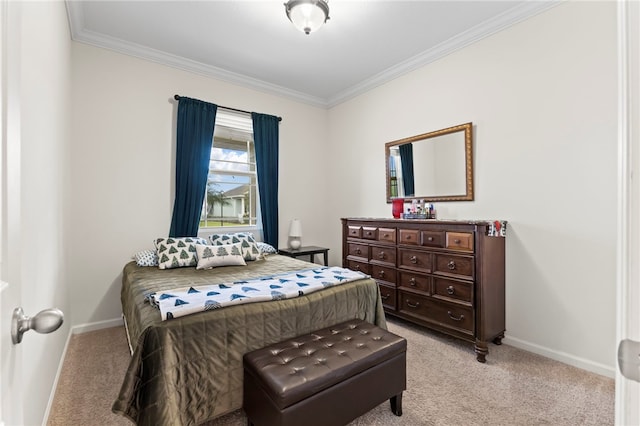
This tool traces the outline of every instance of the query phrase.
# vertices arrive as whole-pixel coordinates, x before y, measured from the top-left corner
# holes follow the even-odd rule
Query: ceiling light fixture
[[[328,1],[324,0],[290,0],[284,4],[287,16],[297,29],[301,30],[307,35],[319,29],[329,19],[329,10]]]

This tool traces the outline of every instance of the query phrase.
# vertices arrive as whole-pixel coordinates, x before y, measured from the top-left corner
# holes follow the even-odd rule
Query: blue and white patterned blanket
[[[332,286],[369,277],[363,273],[340,267],[320,267],[316,268],[301,270],[278,275],[220,284],[180,288],[167,291],[151,293],[148,297],[149,302],[160,309],[162,320],[170,319],[208,310],[239,304],[292,298],[304,295]]]

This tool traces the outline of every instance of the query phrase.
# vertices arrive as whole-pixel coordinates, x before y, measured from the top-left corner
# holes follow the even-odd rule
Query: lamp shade
[[[329,18],[329,8],[327,2],[324,0],[289,0],[285,5],[287,16],[295,27],[306,34],[309,34],[319,29]]]
[[[300,248],[302,244],[301,242],[302,232],[301,222],[297,219],[293,219],[291,222],[289,232],[289,248],[296,250]]]
[[[300,220],[294,218],[291,222],[290,226],[289,235],[291,237],[302,237],[302,229]]]

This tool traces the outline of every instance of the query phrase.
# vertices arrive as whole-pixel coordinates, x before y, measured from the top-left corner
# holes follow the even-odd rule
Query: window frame
[[[207,186],[203,202],[203,208],[200,223],[208,216],[204,213],[208,210],[208,196],[211,183],[218,179],[212,179],[212,175],[223,178],[220,182],[223,186],[230,183],[225,181],[224,176],[232,176],[248,177],[249,195],[249,204],[246,208],[249,214],[248,223],[224,226],[217,225],[209,226],[199,226],[198,233],[203,234],[241,232],[260,232],[261,224],[259,201],[259,193],[255,152],[255,144],[253,138],[253,126],[250,114],[218,110],[216,117],[212,147],[212,153],[210,157]],[[225,149],[231,149],[242,144],[248,145],[245,150],[237,150],[246,153],[247,161],[234,164],[247,165],[246,170],[233,170],[234,161],[222,160],[214,156],[214,148]],[[254,201],[252,206],[252,196],[251,191],[255,192]],[[224,215],[220,218],[224,222]],[[217,221],[213,219],[208,223]],[[233,188],[226,191],[232,191]]]

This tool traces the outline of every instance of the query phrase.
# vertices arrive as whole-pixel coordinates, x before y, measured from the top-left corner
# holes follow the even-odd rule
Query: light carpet
[[[403,416],[397,417],[391,413],[388,401],[352,422],[350,426],[439,425],[550,425],[557,426],[588,425],[601,426],[614,424],[614,380],[506,345],[490,345],[486,364],[476,362],[472,344],[448,337],[402,321],[388,318],[388,330],[407,338],[407,389],[403,395]],[[51,426],[82,425],[132,425],[129,420],[111,412],[111,406],[116,398],[130,358],[124,328],[116,327],[75,335],[71,338],[47,424]],[[246,418],[240,410],[207,423],[206,426],[246,426]]]

